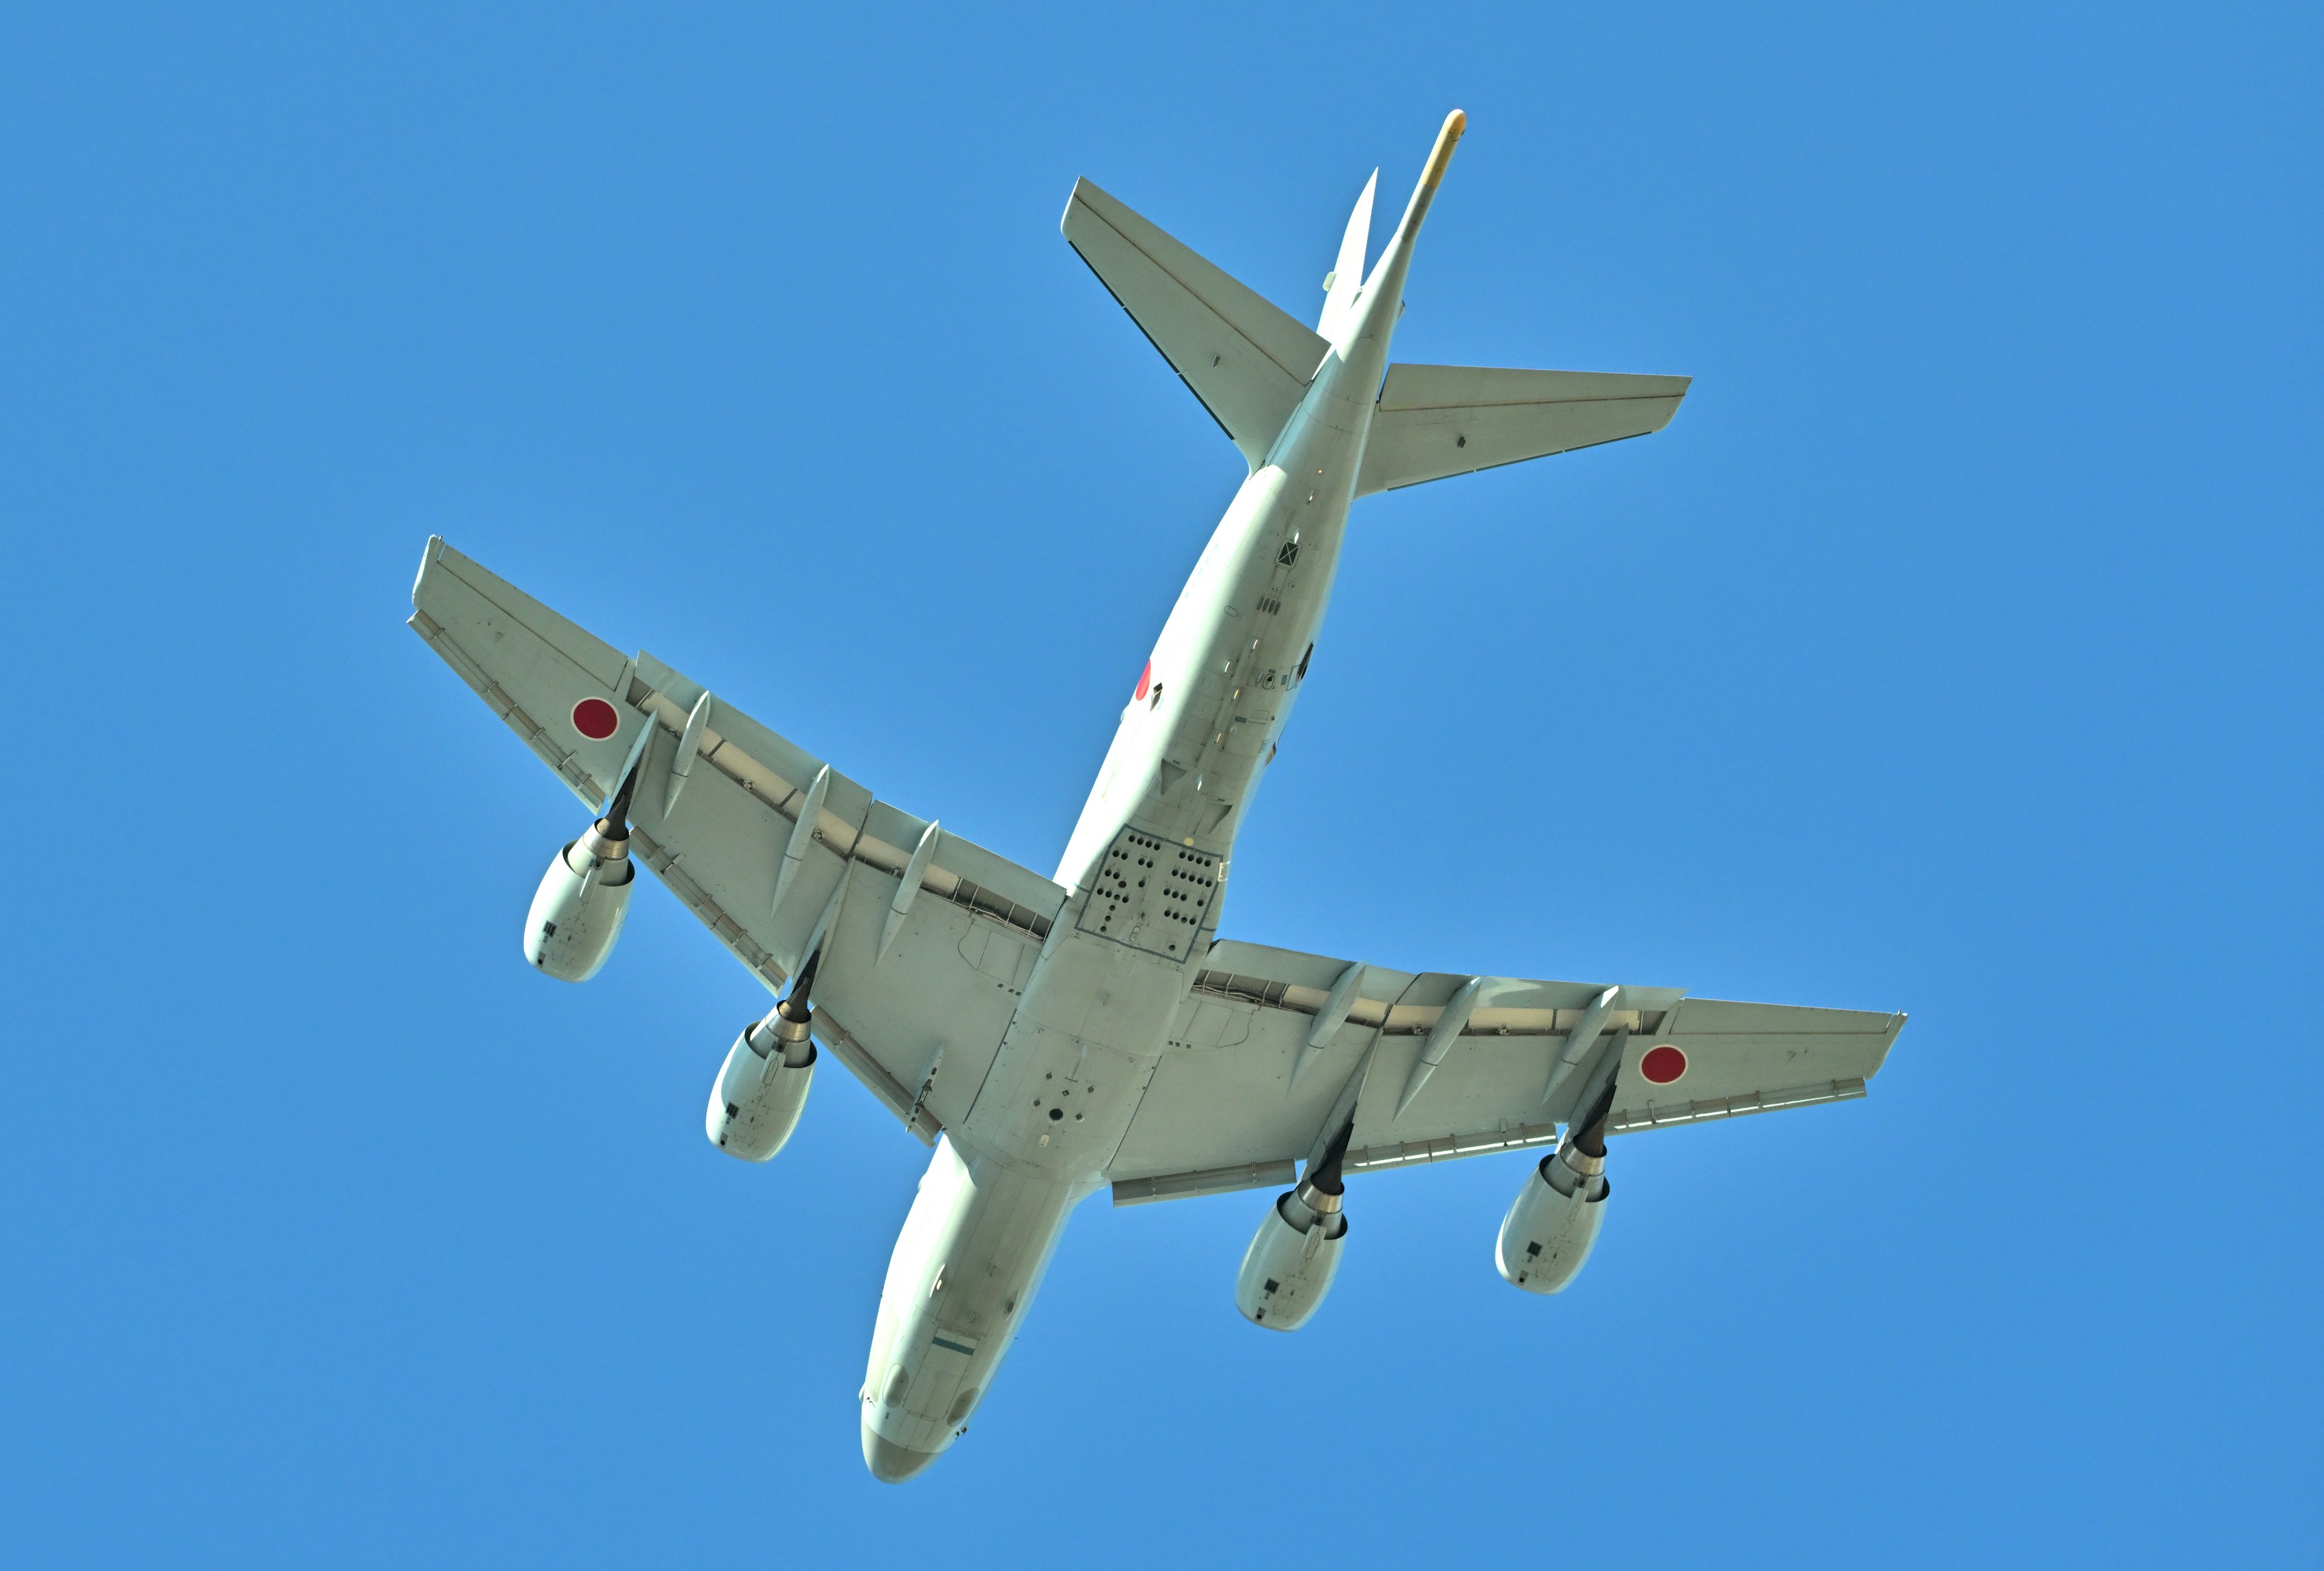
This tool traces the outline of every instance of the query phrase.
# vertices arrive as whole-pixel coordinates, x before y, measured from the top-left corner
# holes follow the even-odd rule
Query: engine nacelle
[[[1259,1226],[1247,1252],[1235,1285],[1238,1311],[1254,1324],[1271,1330],[1294,1331],[1305,1325],[1320,1307],[1334,1279],[1348,1227],[1335,1169],[1320,1181],[1311,1178],[1280,1196]]]
[[[525,931],[524,952],[527,962],[550,976],[577,984],[595,975],[609,956],[625,919],[635,875],[625,826],[620,819],[600,819],[579,839],[567,846],[552,861],[531,903]]]
[[[1586,1261],[1602,1226],[1605,1199],[1611,1188],[1604,1176],[1604,1155],[1591,1154],[1572,1137],[1539,1162],[1508,1211],[1499,1235],[1495,1259],[1502,1278],[1525,1290],[1544,1295],[1557,1293],[1569,1285]]]
[[[799,1005],[795,1020],[788,1000],[761,1021],[745,1027],[733,1043],[711,1093],[706,1114],[706,1132],[715,1146],[741,1160],[761,1163],[772,1158],[784,1146],[797,1126],[810,1089],[816,1053],[811,1036],[812,1012]]]

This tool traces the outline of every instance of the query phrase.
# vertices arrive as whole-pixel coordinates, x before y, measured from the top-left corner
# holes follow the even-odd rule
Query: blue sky
[[[2314,8],[1943,5],[1721,7],[622,8],[16,8],[0,60],[0,521],[19,713],[0,1147],[0,1534],[25,1564],[1186,1563],[1249,1555],[1642,1565],[2291,1564],[2319,1538],[2317,940],[2319,23]],[[1472,120],[1412,273],[1404,359],[1693,374],[1690,401],[1663,436],[1363,503],[1305,698],[1239,852],[1229,935],[1406,966],[1680,984],[1704,994],[1913,1012],[1868,1101],[1618,1142],[1616,1213],[1580,1286],[1544,1303],[1496,1279],[1489,1241],[1526,1162],[1492,1158],[1355,1183],[1349,1259],[1329,1308],[1296,1338],[1250,1331],[1229,1296],[1262,1196],[1077,1215],[1025,1336],[961,1446],[900,1492],[863,1473],[854,1409],[881,1271],[926,1153],[835,1071],[779,1162],[747,1169],[702,1140],[700,1104],[733,1029],[764,997],[661,891],[642,894],[615,962],[582,989],[525,970],[518,922],[574,804],[401,624],[422,541],[434,531],[617,643],[652,650],[898,802],[1047,872],[1167,605],[1240,474],[1234,452],[1056,233],[1073,179],[1086,174],[1297,315],[1313,317],[1348,204],[1379,165],[1386,228],[1450,106]]]

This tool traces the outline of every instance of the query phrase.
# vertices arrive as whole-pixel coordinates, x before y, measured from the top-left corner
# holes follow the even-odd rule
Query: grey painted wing
[[[1308,1063],[1300,1061],[1316,1019],[1348,961],[1229,941],[1211,949],[1110,1173],[1118,1205],[1278,1183],[1314,1146],[1345,1089],[1359,1085],[1347,1170],[1370,1170],[1550,1143],[1609,1053],[1621,1049],[1609,1132],[1618,1133],[1861,1096],[1904,1024],[1904,1015],[1689,999],[1677,989],[1625,985],[1599,1016],[1574,1072],[1559,1077],[1556,1066],[1608,984],[1367,969],[1349,1015]],[[1441,1015],[1472,981],[1482,981],[1464,1024],[1444,1042],[1442,1059],[1399,1113]]]
[[[682,791],[668,790],[703,688],[647,653],[631,659],[434,539],[414,588],[412,626],[592,810],[599,807],[642,726],[653,727],[632,815],[635,854],[770,992],[780,989],[826,919],[832,930],[815,989],[820,1040],[923,1140],[964,1114],[1013,1015],[1015,996],[1066,892],[1054,883],[941,829],[908,899],[899,892],[929,823],[875,799],[871,790],[831,770],[807,836],[794,834],[824,762],[716,698],[698,721]],[[798,840],[798,867],[776,900],[785,858]]]

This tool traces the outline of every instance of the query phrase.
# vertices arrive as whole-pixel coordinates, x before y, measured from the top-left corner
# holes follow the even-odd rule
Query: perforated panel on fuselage
[[[1217,895],[1219,859],[1211,854],[1172,844],[1125,827],[1102,860],[1078,924],[1078,930],[1175,960],[1185,960],[1194,937],[1203,929]]]

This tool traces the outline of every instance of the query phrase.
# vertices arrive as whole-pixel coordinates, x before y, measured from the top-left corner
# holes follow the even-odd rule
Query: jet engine
[[[812,1011],[805,1002],[795,997],[777,1005],[763,1020],[744,1028],[730,1049],[711,1094],[706,1114],[706,1132],[715,1146],[741,1160],[763,1163],[779,1151],[795,1130],[810,1088],[816,1052],[811,1035]]]
[[[1334,1279],[1349,1224],[1342,1208],[1342,1163],[1352,1124],[1334,1138],[1324,1157],[1295,1188],[1281,1195],[1260,1224],[1247,1251],[1236,1283],[1236,1307],[1248,1320],[1265,1328],[1290,1333],[1305,1325],[1319,1308]]]
[[[1578,1274],[1594,1246],[1604,1219],[1603,1203],[1611,1189],[1604,1175],[1605,1123],[1612,1104],[1613,1087],[1610,1083],[1586,1116],[1570,1123],[1564,1141],[1538,1163],[1504,1219],[1497,1244],[1496,1261],[1502,1278],[1526,1291],[1546,1295],[1561,1292]]]
[[[642,756],[654,727],[644,725],[623,769],[621,781],[591,827],[555,855],[530,904],[524,937],[526,961],[549,976],[574,983],[590,980],[604,965],[625,921],[636,871],[629,857],[630,836],[627,818]]]
[[[528,962],[549,975],[576,983],[588,980],[603,967],[625,921],[635,875],[626,833],[608,834],[608,828],[626,830],[602,819],[557,855],[541,881],[527,918],[524,954]]]

